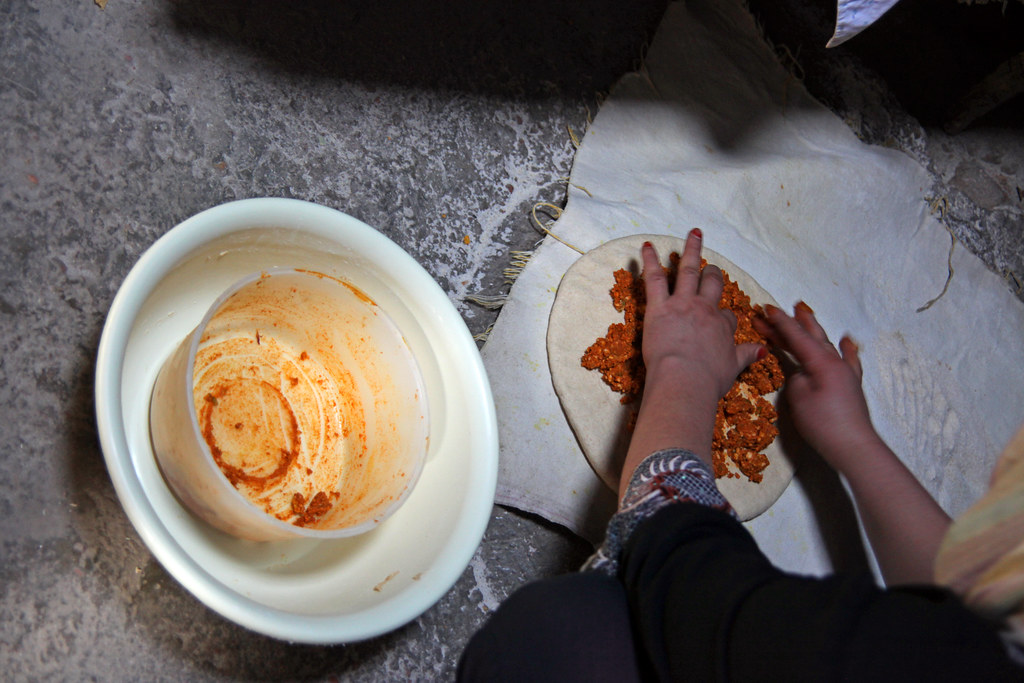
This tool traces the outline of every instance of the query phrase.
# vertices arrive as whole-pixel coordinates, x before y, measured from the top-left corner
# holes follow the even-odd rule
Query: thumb
[[[767,356],[768,350],[764,345],[755,343],[744,343],[736,346],[737,374],[741,372],[755,362]]]

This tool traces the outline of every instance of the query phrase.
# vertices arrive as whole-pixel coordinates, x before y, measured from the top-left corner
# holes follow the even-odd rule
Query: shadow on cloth
[[[861,535],[855,506],[837,472],[797,434],[788,410],[782,409],[779,416],[780,439],[783,447],[793,460],[796,467],[794,481],[801,487],[811,506],[818,529],[822,545],[827,553],[834,573],[852,573],[871,572],[871,564]]]

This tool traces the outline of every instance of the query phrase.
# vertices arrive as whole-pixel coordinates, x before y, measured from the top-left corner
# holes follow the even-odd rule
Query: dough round
[[[604,383],[599,372],[583,369],[580,359],[588,347],[605,334],[610,323],[622,322],[622,313],[615,311],[609,295],[615,270],[626,268],[638,276],[641,270],[640,251],[643,242],[651,241],[664,265],[672,251],[682,253],[686,240],[673,236],[640,234],[612,240],[586,253],[569,268],[561,280],[550,315],[547,336],[547,348],[553,385],[569,424],[575,434],[590,465],[607,486],[616,491],[630,436],[627,424],[636,405],[624,405],[619,402],[620,396]],[[793,478],[794,467],[776,439],[765,452],[770,462],[760,483],[753,483],[741,474],[739,478],[718,478],[718,487],[743,521],[752,519],[766,510],[778,499]],[[726,271],[754,303],[778,305],[773,298],[747,274],[730,261],[705,248],[702,257]],[[765,397],[776,404],[778,396],[772,394]]]

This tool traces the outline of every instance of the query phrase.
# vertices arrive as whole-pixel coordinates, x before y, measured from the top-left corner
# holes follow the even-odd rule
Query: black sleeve
[[[869,575],[839,575],[821,579],[786,574],[772,566],[743,526],[725,513],[691,503],[668,506],[641,524],[627,542],[619,573],[625,585],[642,665],[660,680],[771,680],[775,681],[882,680],[1024,680],[1024,671],[1011,662],[995,629],[966,609],[952,593],[933,587],[879,589]]]

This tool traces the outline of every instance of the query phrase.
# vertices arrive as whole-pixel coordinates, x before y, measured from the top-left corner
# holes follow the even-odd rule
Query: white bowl
[[[99,346],[96,376],[97,419],[102,450],[120,501],[143,540],[169,573],[206,605],[241,626],[288,641],[321,644],[351,642],[381,635],[418,617],[446,593],[465,569],[482,537],[492,510],[497,474],[498,445],[494,405],[483,364],[466,326],[441,288],[406,252],[366,224],[330,208],[289,199],[250,199],[217,206],[188,219],[164,235],[138,260],[113,301]],[[418,483],[403,507],[376,529],[360,536],[333,540],[308,539],[261,543],[239,540],[204,523],[180,505],[161,477],[149,440],[148,404],[155,377],[166,358],[200,320],[213,301],[236,280],[250,272],[278,268],[303,268],[345,278],[370,296],[400,328],[423,374],[431,420],[429,453]]]
[[[264,541],[304,538],[340,538],[367,532],[391,516],[413,492],[429,448],[427,393],[414,355],[388,314],[352,283],[317,272],[277,269],[254,272],[218,297],[195,330],[181,342],[157,375],[149,410],[150,437],[162,476],[181,502],[207,523],[241,538]],[[327,509],[301,524],[280,515],[294,514],[297,494],[300,505],[326,495]],[[271,479],[232,482],[214,452],[237,462],[232,474],[271,475]],[[207,391],[221,392],[222,402],[208,392],[200,406],[196,403],[197,382]],[[225,431],[222,419],[213,416],[229,410],[231,427]],[[210,361],[196,372],[199,357]],[[287,423],[295,430],[273,430]]]

